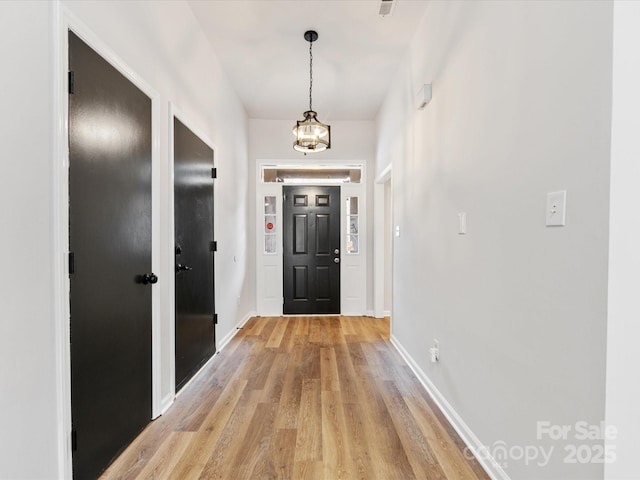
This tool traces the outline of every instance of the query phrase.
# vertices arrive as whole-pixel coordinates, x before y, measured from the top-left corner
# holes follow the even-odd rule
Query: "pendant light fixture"
[[[304,112],[304,120],[297,122],[293,130],[296,140],[293,144],[294,149],[300,152],[307,153],[321,152],[331,147],[330,132],[330,126],[322,123],[316,118],[317,114],[312,107],[313,65],[312,44],[318,39],[318,35],[316,31],[309,30],[304,33],[305,40],[309,42],[310,67],[309,98],[309,110]]]

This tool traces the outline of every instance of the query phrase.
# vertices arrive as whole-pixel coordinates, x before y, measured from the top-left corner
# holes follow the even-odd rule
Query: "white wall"
[[[54,27],[56,2],[0,2],[0,50],[4,71],[17,73],[3,76],[2,93],[3,170],[0,193],[3,251],[7,252],[0,286],[2,317],[0,328],[0,376],[3,385],[0,400],[0,477],[13,479],[62,478],[68,426],[57,418],[55,329],[54,266],[65,253],[53,250],[57,240],[53,222],[55,205],[53,172],[61,170],[61,160],[54,152],[53,136],[57,130],[53,108],[55,77],[59,72],[54,46],[60,32]],[[169,102],[181,111],[190,126],[209,137],[214,144],[218,171],[216,217],[219,250],[216,255],[217,285],[218,339],[226,338],[252,309],[253,277],[247,277],[247,166],[248,127],[246,114],[188,5],[181,1],[65,1],[61,5],[132,71],[160,95],[160,157],[156,167],[160,169],[160,254],[163,264],[159,272],[161,295],[162,353],[161,396],[171,398],[172,373],[168,365],[174,350],[168,335],[171,323],[168,282],[161,281],[172,275],[173,246],[169,242],[172,225],[170,215]]]
[[[638,113],[640,109],[640,54],[637,47],[640,43],[640,3],[632,1],[614,3],[613,104],[611,161],[611,198],[609,250],[610,254],[609,272],[607,381],[606,416],[607,423],[617,429],[617,434],[609,439],[608,446],[617,453],[617,461],[605,466],[605,477],[609,480],[633,479],[640,478],[640,467],[636,457],[640,449],[640,436],[638,432],[640,425],[640,384],[636,371],[640,363],[640,350],[637,345],[640,334],[640,305],[638,301],[640,262],[640,218],[638,214],[640,203],[640,190],[637,185],[640,180],[640,147]]]
[[[487,446],[494,455],[499,441],[507,447],[555,448],[546,467],[508,456],[503,471],[513,479],[577,479],[602,478],[603,464],[565,464],[566,444],[581,444],[572,432],[564,442],[537,438],[537,421],[574,426],[577,420],[595,424],[604,419],[607,286],[610,122],[611,114],[612,2],[486,2],[431,2],[406,62],[390,90],[378,118],[377,172],[393,161],[393,222],[400,226],[401,236],[394,239],[394,300],[393,335],[449,409],[467,439]],[[565,189],[569,192],[567,226],[559,228],[545,228],[545,193]],[[413,96],[425,82],[433,82],[433,99],[424,111],[415,111]],[[440,342],[440,364],[428,363],[428,349],[436,337]],[[458,212],[468,213],[468,235],[457,235]]]
[[[0,88],[2,111],[0,126],[2,145],[0,184],[0,246],[3,253],[0,286],[0,478],[55,478],[57,469],[55,360],[54,343],[52,267],[52,188],[50,179],[52,168],[52,101],[51,97],[52,65],[51,43],[52,33],[50,4],[14,1],[0,2],[0,58],[3,70]]]
[[[159,92],[161,99],[161,165],[168,166],[169,101],[183,113],[188,126],[205,133],[214,144],[216,164],[218,168],[216,218],[218,249],[216,256],[216,309],[220,317],[216,332],[219,340],[233,332],[238,322],[251,310],[252,296],[246,293],[252,283],[247,280],[247,168],[247,121],[245,112],[192,12],[186,3],[181,1],[148,2],[144,1],[64,1],[65,5],[105,43],[137,74]],[[163,366],[162,397],[170,394],[171,378],[167,363],[174,350],[168,339],[168,335],[163,335]],[[163,258],[173,258],[173,246],[168,243],[172,222],[167,214],[162,217],[161,233]],[[163,332],[167,332],[172,320],[168,306],[169,293],[166,281],[162,286],[162,316]],[[161,170],[162,206],[164,212],[169,210],[170,171],[168,167]],[[161,279],[174,274],[164,263],[166,269],[159,274]],[[241,305],[237,305],[237,297],[241,297]]]
[[[249,120],[249,156],[250,162],[248,179],[250,192],[250,217],[255,226],[255,205],[257,165],[262,161],[287,161],[294,160],[303,164],[308,164],[327,162],[356,162],[366,164],[367,198],[367,239],[373,239],[373,191],[375,148],[375,123],[371,121],[332,121],[323,118],[331,127],[332,145],[330,149],[320,153],[304,155],[294,150],[292,130],[297,118],[293,118],[292,121],[255,119]],[[371,311],[373,307],[372,291],[373,287],[373,274],[367,274],[367,310]],[[252,255],[248,264],[255,265],[255,228],[249,239]],[[367,248],[367,272],[373,272],[373,248]]]

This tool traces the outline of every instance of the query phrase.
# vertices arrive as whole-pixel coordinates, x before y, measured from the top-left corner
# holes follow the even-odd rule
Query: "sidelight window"
[[[264,196],[264,254],[277,254],[276,214],[276,196]]]
[[[359,226],[358,203],[358,196],[350,196],[346,198],[346,253],[349,254],[359,254]]]

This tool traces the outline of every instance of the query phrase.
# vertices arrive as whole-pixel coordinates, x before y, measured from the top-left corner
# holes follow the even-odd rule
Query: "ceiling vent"
[[[396,3],[396,0],[381,0],[380,2],[379,15],[384,16],[382,17],[392,14]]]

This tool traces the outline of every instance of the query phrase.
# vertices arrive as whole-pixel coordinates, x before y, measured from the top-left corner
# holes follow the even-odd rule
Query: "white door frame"
[[[374,265],[374,317],[381,318],[385,316],[388,312],[385,311],[385,277],[393,273],[385,271],[385,236],[389,235],[385,227],[385,184],[391,181],[392,173],[392,166],[390,163],[378,176],[375,181],[374,188],[374,257],[373,261]]]
[[[72,31],[141,90],[151,99],[152,141],[152,271],[161,271],[160,232],[160,129],[161,95],[136,73],[89,28],[57,0],[53,7],[53,24],[54,79],[52,83],[54,104],[52,114],[55,127],[53,164],[52,169],[54,250],[54,309],[56,364],[57,410],[58,478],[65,479],[72,477],[71,422],[70,298],[70,284],[67,258],[69,249],[69,219],[68,210],[69,202],[68,177],[69,159],[68,125],[68,30]],[[161,414],[161,393],[160,292],[158,288],[152,288],[152,419]]]
[[[168,146],[168,180],[167,184],[168,198],[168,212],[170,228],[168,234],[168,251],[172,253],[165,257],[166,283],[168,287],[168,307],[169,313],[168,334],[167,338],[163,339],[166,352],[163,357],[169,371],[169,389],[160,400],[160,412],[164,414],[176,398],[175,383],[175,322],[176,318],[175,305],[175,266],[176,262],[175,253],[175,195],[174,116],[213,151],[213,161],[212,168],[217,168],[217,146],[206,133],[204,129],[198,128],[198,123],[194,121],[171,100],[168,105],[168,123],[169,127]],[[213,217],[214,242],[218,231],[218,216],[216,212],[218,204],[218,189],[214,178]],[[217,258],[214,258],[214,304],[216,312],[219,305],[216,292],[216,284],[218,264]],[[217,327],[215,332],[216,352],[220,349]],[[192,377],[180,390],[184,391],[189,382],[197,377],[198,371]],[[205,368],[208,361],[201,368]]]
[[[256,209],[255,213],[256,237],[256,307],[258,316],[283,316],[283,255],[282,248],[283,242],[282,189],[283,183],[262,183],[262,169],[266,166],[279,166],[286,167],[303,166],[303,162],[292,160],[257,160],[256,165]],[[366,280],[367,276],[367,252],[368,240],[366,234],[367,228],[366,217],[366,161],[324,161],[317,164],[323,166],[342,167],[357,166],[362,169],[361,183],[352,183],[338,184],[341,188],[341,236],[340,240],[341,260],[341,315],[365,315],[367,298]],[[346,196],[359,196],[359,254],[346,254],[346,236],[344,230],[346,222]],[[276,196],[276,254],[264,254],[264,196]],[[334,183],[314,183],[314,185],[337,185]],[[296,183],[287,183],[288,186]]]

